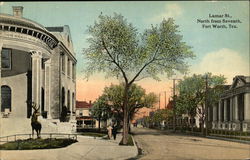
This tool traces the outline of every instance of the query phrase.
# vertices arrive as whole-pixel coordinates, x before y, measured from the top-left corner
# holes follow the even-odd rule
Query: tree
[[[167,122],[171,117],[172,119],[173,113],[171,110],[167,109],[158,109],[160,110],[155,110],[157,111],[153,112],[151,119],[151,121],[155,124],[160,125],[161,122],[165,121]]]
[[[207,93],[207,99],[208,105],[212,105],[213,103],[217,102],[223,90],[223,87],[219,87],[226,83],[226,78],[222,75],[216,76],[218,75],[212,75],[211,73],[207,73],[203,75],[199,74],[195,74],[189,77],[184,77],[184,80],[180,81],[181,82],[177,85],[177,89],[178,89],[180,94],[179,95],[176,99],[176,109],[179,114],[188,114],[192,120],[197,113],[197,109],[200,116],[200,120],[202,129],[203,129],[205,116],[205,112],[206,84],[206,78],[205,78],[207,75],[207,84],[208,88]],[[200,104],[201,108],[198,107]],[[192,124],[191,127],[193,127]]]
[[[102,106],[108,108],[106,111],[109,112],[109,116],[108,118],[114,117],[118,123],[122,121],[123,119],[124,112],[123,105],[124,89],[125,89],[123,84],[117,85],[112,85],[108,87],[105,87],[102,96],[100,96],[94,104],[98,104],[98,106]],[[133,84],[130,89],[128,95],[128,116],[129,114],[128,122],[133,119],[133,118],[136,112],[137,113],[140,108],[147,107],[147,108],[152,107],[157,101],[157,96],[153,93],[146,94],[146,91],[141,87],[135,84]],[[93,112],[97,113],[100,111],[94,111],[95,109],[100,110],[99,108],[93,108]]]
[[[98,129],[100,132],[100,124],[101,120],[104,121],[105,121],[110,117],[112,116],[112,113],[109,106],[107,105],[106,100],[104,96],[100,96],[93,104],[93,108],[92,106],[90,113],[91,111],[91,116],[97,119],[98,119]]]
[[[147,77],[150,77],[157,80],[160,80],[159,75],[165,74],[169,77],[177,71],[183,73],[187,71],[187,65],[185,61],[187,58],[194,57],[190,47],[185,44],[182,40],[182,36],[178,34],[178,26],[174,24],[174,20],[171,18],[162,21],[159,26],[151,26],[151,28],[147,29],[141,34],[138,33],[136,28],[130,23],[121,15],[115,13],[113,17],[109,16],[100,15],[98,20],[93,25],[88,27],[88,33],[91,37],[87,39],[89,43],[89,47],[83,50],[84,58],[87,60],[85,69],[86,77],[88,77],[97,71],[106,73],[107,77],[116,77],[124,83],[123,106],[124,113],[123,120],[123,144],[127,144],[128,136],[128,93],[133,83]]]

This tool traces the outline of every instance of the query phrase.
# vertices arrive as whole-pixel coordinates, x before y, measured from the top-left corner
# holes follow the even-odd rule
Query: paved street
[[[144,160],[175,160],[208,160],[212,159],[216,160],[220,159],[229,160],[241,160],[245,159],[250,158],[250,144],[244,144],[233,142],[198,137],[182,135],[175,135],[165,132],[150,129],[142,128],[131,128],[135,135],[134,137],[140,147],[143,149],[144,153],[139,159]]]

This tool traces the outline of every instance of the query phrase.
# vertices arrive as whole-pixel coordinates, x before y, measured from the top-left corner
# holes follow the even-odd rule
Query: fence
[[[225,138],[236,139],[241,140],[250,141],[250,132],[235,131],[221,130],[209,130],[209,135],[212,136],[220,137]]]
[[[32,136],[32,134],[14,134],[16,135],[12,135],[1,137],[0,138],[0,143],[12,141],[16,141],[22,139],[24,139],[36,137],[36,135]],[[73,139],[77,140],[77,134],[73,134],[59,133],[41,133],[41,136],[47,138],[64,138]]]

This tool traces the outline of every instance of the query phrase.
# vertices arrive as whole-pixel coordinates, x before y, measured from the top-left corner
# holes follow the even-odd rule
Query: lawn
[[[65,147],[72,144],[73,143],[77,142],[77,140],[64,138],[65,139],[59,138],[61,139],[52,138],[50,138],[45,139],[31,139],[19,140],[5,143],[0,145],[0,150],[23,150],[40,149],[45,149],[60,148]]]

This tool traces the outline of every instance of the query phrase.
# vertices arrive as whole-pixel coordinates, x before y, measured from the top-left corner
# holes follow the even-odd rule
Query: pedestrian
[[[108,131],[108,136],[110,140],[112,136],[112,129],[113,129],[111,125],[109,125],[107,129]]]
[[[114,138],[115,141],[116,139],[117,130],[117,126],[118,125],[114,126],[113,125],[112,134]]]

